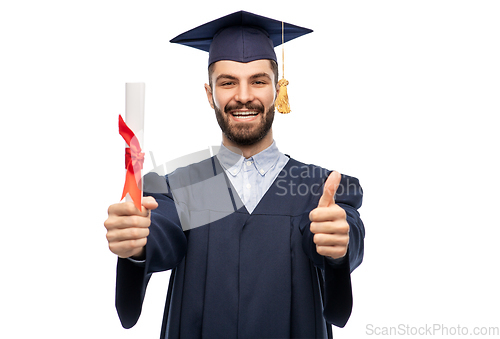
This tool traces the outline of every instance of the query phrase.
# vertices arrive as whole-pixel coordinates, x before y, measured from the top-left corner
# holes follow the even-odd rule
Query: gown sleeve
[[[313,241],[313,234],[310,232],[309,225],[305,228],[303,235],[303,246],[304,250],[316,267],[320,270],[320,274],[323,278],[322,284],[324,304],[324,310],[323,314],[327,322],[339,327],[344,327],[350,316],[352,309],[352,292],[350,274],[353,270],[361,264],[364,253],[364,241],[365,231],[364,226],[359,214],[358,210],[361,206],[363,193],[360,185],[358,179],[346,175],[342,175],[341,182],[339,187],[335,196],[335,202],[346,211],[346,215],[347,221],[350,227],[349,236],[350,237],[347,255],[350,260],[345,260],[340,263],[332,263],[316,252],[316,247]]]
[[[155,198],[158,204],[158,208],[151,211],[151,224],[149,228],[150,233],[147,239],[145,254],[145,260],[139,263],[126,259],[119,258],[117,266],[116,295],[116,307],[121,323],[124,328],[132,328],[137,322],[142,310],[142,306],[147,285],[152,273],[162,271],[169,270],[177,266],[182,260],[186,252],[187,244],[186,236],[183,231],[176,211],[174,202],[171,194],[167,193],[145,193],[144,194]]]

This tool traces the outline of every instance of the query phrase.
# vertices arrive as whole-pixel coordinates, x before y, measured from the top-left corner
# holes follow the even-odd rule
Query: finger
[[[119,242],[131,240],[137,240],[145,238],[149,235],[149,228],[128,228],[126,229],[117,229],[107,232],[106,237],[109,242]]]
[[[327,207],[335,203],[334,196],[340,184],[341,176],[340,172],[333,171],[329,176],[326,181],[324,186],[324,190],[317,207]]]
[[[144,198],[142,203],[143,207],[141,211],[139,211],[132,201],[124,202],[119,203],[111,205],[108,209],[108,215],[125,216],[140,215],[145,216],[149,216],[149,210],[157,209],[158,204],[154,198],[149,196]]]
[[[341,258],[345,256],[347,253],[347,247],[343,246],[316,246],[316,250],[318,254],[335,259]]]
[[[144,215],[145,215],[149,214],[147,212],[141,213],[143,212],[139,211],[132,201],[128,201],[130,202],[123,202],[111,205],[108,209],[108,215],[121,216]]]
[[[114,229],[137,228],[148,228],[151,224],[150,218],[142,216],[137,216],[114,216],[107,219],[104,223],[105,228],[109,231]]]
[[[349,236],[346,234],[315,234],[313,238],[313,241],[316,245],[321,246],[347,246],[349,242]]]
[[[342,220],[336,220],[338,221],[315,222],[311,222],[310,227],[310,232],[316,234],[320,233],[331,234],[348,234],[350,228],[348,223]]]
[[[315,222],[342,220],[346,219],[346,214],[345,210],[338,205],[334,205],[327,208],[320,207],[315,209],[311,211],[309,215],[310,221]]]
[[[117,255],[122,258],[126,258],[132,256],[137,253],[141,251],[141,249],[145,246],[147,242],[147,238],[142,238],[135,240],[130,240],[118,242],[113,242],[109,243],[109,248],[111,252]]]

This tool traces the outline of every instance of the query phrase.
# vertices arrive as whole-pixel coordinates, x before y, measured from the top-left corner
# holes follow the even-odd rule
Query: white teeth
[[[255,112],[235,112],[231,114],[234,116],[251,116],[256,115],[259,113]]]

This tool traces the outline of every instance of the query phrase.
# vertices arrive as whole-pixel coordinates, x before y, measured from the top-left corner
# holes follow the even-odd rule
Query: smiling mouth
[[[243,120],[250,119],[255,117],[260,113],[256,111],[240,111],[238,112],[231,112],[230,114],[234,117],[239,120]]]

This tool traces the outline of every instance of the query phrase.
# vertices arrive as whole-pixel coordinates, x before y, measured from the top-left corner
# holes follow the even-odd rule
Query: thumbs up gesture
[[[334,171],[329,176],[324,186],[324,190],[317,207],[311,211],[309,217],[311,222],[310,226],[310,230],[314,235],[313,240],[316,245],[316,250],[318,254],[336,259],[346,256],[349,240],[349,224],[347,223],[345,211],[335,203],[334,196],[339,186],[341,178],[341,174]]]

